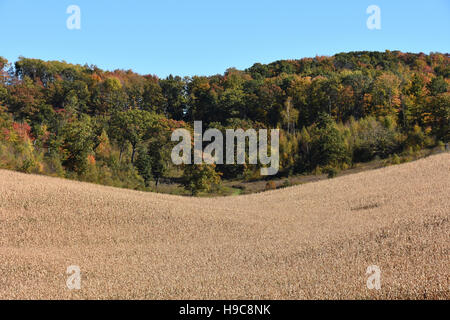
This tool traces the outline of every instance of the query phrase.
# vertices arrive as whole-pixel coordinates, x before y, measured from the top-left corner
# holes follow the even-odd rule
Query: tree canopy
[[[103,71],[94,65],[76,65],[61,61],[46,61],[21,57],[13,64],[0,56],[0,139],[1,143],[0,166],[21,169],[26,161],[31,171],[88,179],[102,183],[138,188],[146,186],[153,180],[157,184],[160,179],[182,169],[173,167],[170,161],[170,134],[174,129],[182,127],[191,130],[193,121],[202,120],[204,129],[215,127],[222,131],[228,128],[281,128],[281,168],[279,174],[314,171],[317,167],[343,167],[359,161],[369,161],[376,157],[385,157],[409,148],[422,148],[450,141],[450,94],[449,90],[450,56],[446,53],[405,53],[397,51],[375,52],[362,51],[337,54],[333,56],[276,61],[269,64],[256,63],[244,71],[229,67],[222,75],[183,77],[171,75],[164,79],[151,75],[139,75],[130,70]],[[218,165],[213,169],[225,178],[241,177],[258,168],[246,165],[226,166]],[[196,168],[209,176],[209,171],[200,166]],[[20,141],[28,146],[19,146]],[[23,131],[25,125],[31,129]]]

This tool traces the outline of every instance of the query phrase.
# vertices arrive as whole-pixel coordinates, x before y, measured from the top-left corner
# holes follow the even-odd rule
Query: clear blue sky
[[[361,50],[398,50],[410,52],[450,52],[450,0],[369,0],[314,1],[290,0],[157,0],[0,0],[0,55],[14,62],[19,55],[47,60],[64,60],[71,63],[94,64],[104,69],[131,69],[142,74],[155,74],[163,78],[169,74],[186,75],[208,75],[222,73],[229,67],[244,69],[256,62],[267,63],[282,59],[295,59],[320,55],[332,55],[339,52]],[[373,3],[381,8],[381,30],[369,30],[366,26],[366,8]],[[67,7],[73,3],[81,8],[81,30],[70,30],[66,29]]]

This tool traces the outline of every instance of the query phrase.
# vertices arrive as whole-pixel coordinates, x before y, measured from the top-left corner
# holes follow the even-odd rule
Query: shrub
[[[288,179],[284,180],[284,181],[282,185],[283,188],[291,186],[291,183],[289,179]]]
[[[50,175],[60,177],[65,177],[65,171],[63,166],[62,165],[59,155],[56,153],[51,153],[45,160],[46,167],[45,171],[49,173]]]
[[[445,151],[446,149],[446,144],[443,142],[439,140],[436,145],[438,150],[441,151]]]
[[[31,159],[25,159],[22,163],[22,165],[17,169],[20,171],[26,173],[31,173],[35,165],[34,161]]]
[[[269,181],[266,183],[265,190],[275,190],[277,187],[274,181]]]
[[[332,178],[336,177],[339,171],[337,171],[339,170],[333,167],[328,167],[323,170],[323,172],[328,175],[327,176],[328,178]]]
[[[391,160],[391,163],[394,164],[400,164],[401,162],[401,158],[396,154],[394,154]]]
[[[190,165],[185,165],[183,175],[183,179],[182,183],[186,190],[190,191],[192,195],[197,195],[200,191],[204,191],[208,192],[212,190],[214,186],[220,184],[221,179],[219,173],[215,171],[215,165],[203,164],[194,164]]]
[[[371,160],[378,156],[381,158],[385,158],[395,152],[400,150],[403,138],[394,126],[385,127],[382,123],[371,117],[361,120],[359,125],[355,133],[353,152],[353,162],[366,162]]]

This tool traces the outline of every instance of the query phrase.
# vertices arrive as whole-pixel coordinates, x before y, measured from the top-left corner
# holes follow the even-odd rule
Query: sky
[[[372,0],[310,1],[294,0],[157,0],[0,0],[0,55],[13,62],[20,56],[50,60],[62,60],[78,64],[94,64],[105,70],[130,69],[141,74],[154,74],[162,78],[170,74],[184,76],[221,74],[229,67],[245,69],[257,62],[266,63],[284,59],[297,59],[319,55],[331,55],[341,52],[368,50],[372,51],[399,50],[406,52],[450,52],[450,0]],[[381,13],[381,30],[370,30],[365,23],[370,15],[365,10],[371,5],[378,5]],[[81,10],[80,29],[67,29],[66,21],[71,15],[66,12],[69,5],[77,5]]]

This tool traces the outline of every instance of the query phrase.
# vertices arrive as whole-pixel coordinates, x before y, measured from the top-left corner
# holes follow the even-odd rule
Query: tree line
[[[449,90],[450,56],[442,53],[418,54],[386,51],[382,52],[348,52],[331,56],[278,61],[268,64],[257,63],[245,70],[229,69],[222,75],[185,77],[171,76],[161,79],[154,75],[140,75],[130,70],[104,71],[93,65],[76,65],[60,61],[45,61],[21,57],[14,64],[0,57],[0,167],[36,173],[40,173],[135,189],[155,189],[160,181],[178,179],[193,195],[202,190],[209,190],[223,179],[258,179],[258,165],[231,165],[176,167],[169,160],[173,144],[170,140],[171,132],[178,128],[192,129],[193,120],[201,120],[205,129],[213,127],[223,131],[228,128],[280,128],[280,176],[321,171],[335,172],[358,163],[391,156],[411,149],[416,150],[449,142],[450,96]]]

